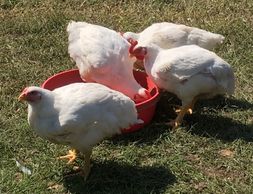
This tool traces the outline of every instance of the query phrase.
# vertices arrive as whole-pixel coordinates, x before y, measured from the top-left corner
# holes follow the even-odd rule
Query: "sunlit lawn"
[[[0,97],[0,193],[118,193],[253,193],[253,84],[253,33],[253,1],[245,0],[240,1],[232,0],[187,0],[150,0],[136,1],[110,0],[106,1],[98,0],[75,0],[71,1],[59,0],[22,0],[1,0],[0,21],[0,79]],[[104,141],[95,148],[92,156],[93,168],[89,178],[86,183],[80,176],[64,176],[73,170],[73,166],[67,166],[65,162],[56,160],[56,157],[66,152],[68,147],[53,144],[38,137],[28,125],[26,105],[18,102],[17,97],[21,90],[28,85],[39,85],[48,77],[58,72],[76,67],[67,54],[67,39],[66,26],[70,20],[80,20],[102,25],[120,31],[140,31],[154,22],[167,21],[194,26],[222,34],[226,37],[224,44],[216,49],[217,54],[230,63],[234,69],[237,80],[235,96],[228,98],[221,97],[211,100],[198,102],[193,114],[186,117],[184,126],[174,133],[164,123],[175,116],[170,104],[177,102],[173,96],[167,94],[162,97],[158,105],[156,114],[152,123],[138,132],[110,139]],[[15,159],[21,162],[33,172],[30,176],[22,173],[16,166]],[[75,165],[82,165],[80,158]]]

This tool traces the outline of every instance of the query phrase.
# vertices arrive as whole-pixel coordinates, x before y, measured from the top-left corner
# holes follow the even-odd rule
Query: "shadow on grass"
[[[132,166],[125,164],[119,164],[111,161],[107,161],[101,164],[97,163],[93,164],[92,170],[90,175],[86,182],[84,182],[82,176],[75,176],[69,177],[64,179],[64,185],[70,192],[75,194],[84,193],[113,193],[117,194],[122,193],[143,193],[141,194],[150,193],[161,193],[165,190],[168,185],[171,185],[176,182],[176,177],[167,169],[163,167],[144,167]]]
[[[131,142],[135,142],[135,144],[145,144],[150,145],[154,143],[154,141],[157,141],[157,139],[163,139],[160,137],[164,136],[168,136],[170,132],[169,127],[164,123],[168,122],[168,119],[173,118],[176,116],[176,115],[170,104],[170,102],[168,102],[168,98],[175,100],[174,96],[168,96],[163,94],[160,99],[157,105],[156,111],[153,119],[151,123],[146,126],[138,131],[130,133],[117,136],[111,139],[114,144],[128,145],[130,141]]]
[[[133,142],[137,145],[143,144],[150,145],[154,143],[157,139],[162,139],[160,138],[164,135],[169,135],[167,134],[171,132],[170,131],[166,125],[161,123],[162,124],[158,123],[153,122],[153,123],[138,131],[130,133],[124,134],[117,136],[113,137],[111,140],[113,144],[122,145],[127,145],[131,142]]]
[[[200,100],[198,103],[197,109],[199,107],[203,108],[204,107],[213,108],[217,110],[224,109],[231,109],[236,111],[237,110],[243,111],[244,110],[253,110],[253,104],[245,100],[241,99],[236,99],[232,97],[230,98],[222,96],[218,96],[218,97],[212,99],[206,100]]]
[[[223,110],[227,112],[231,111],[235,112],[236,111],[253,110],[253,104],[244,100],[237,99],[233,98],[228,98],[221,96],[216,97],[216,98],[208,100],[200,100],[197,105],[195,110],[195,114],[186,117],[185,119],[188,124],[195,126],[190,129],[191,134],[196,134],[201,136],[212,137],[226,141],[232,141],[238,139],[242,139],[246,141],[253,141],[253,124],[244,124],[241,122],[233,120],[233,119],[222,116],[215,114],[216,111]],[[213,113],[208,115],[208,112]]]
[[[187,127],[189,131],[193,134],[208,137],[212,137],[226,141],[232,141],[238,139],[242,139],[246,141],[253,141],[253,123],[247,125],[235,120],[218,115],[218,111],[222,109],[228,112],[231,111],[240,111],[253,110],[253,104],[245,100],[238,99],[232,98],[234,97],[229,98],[222,96],[218,96],[212,99],[199,100],[196,105],[194,109],[194,114],[190,115],[186,115],[184,119],[186,122],[186,124],[194,127]],[[167,122],[171,118],[175,118],[176,116],[170,104],[180,105],[180,100],[176,98],[173,94],[168,93],[164,93],[161,98],[161,100],[158,104],[158,115],[154,118],[154,122]]]
[[[206,100],[199,100],[196,105],[194,109],[194,114],[190,115],[186,115],[184,119],[186,121],[185,124],[193,127],[185,127],[193,133],[197,135],[209,137],[214,137],[226,141],[232,141],[236,139],[243,139],[247,141],[253,141],[253,125],[246,125],[235,120],[218,115],[218,111],[223,110],[227,112],[232,111],[232,112],[239,111],[249,110],[253,109],[253,104],[244,100],[240,100],[232,98],[228,98],[221,96],[217,97],[212,99]],[[162,140],[161,136],[168,136],[170,132],[170,128],[164,123],[168,122],[170,119],[174,119],[176,115],[172,105],[180,105],[181,101],[172,94],[168,93],[163,93],[157,105],[157,109],[154,117],[152,123],[140,130],[136,132],[117,136],[112,139],[112,142],[116,144],[128,145],[129,142],[134,142],[138,145],[139,144],[152,144],[160,138]]]
[[[197,101],[196,106],[194,109],[195,110],[203,109],[205,107],[209,109],[213,109],[212,108],[217,110],[224,109],[241,110],[239,111],[248,110],[253,110],[253,103],[251,103],[243,99],[237,99],[233,97],[217,96],[217,97],[210,99],[201,99]],[[160,104],[160,108],[164,109],[170,107],[172,108],[173,107],[169,105],[172,104],[181,105],[181,100],[180,100],[174,95],[170,93],[166,92],[161,95],[161,99],[159,103],[158,104],[158,108]]]
[[[190,133],[202,136],[208,137],[212,137],[225,141],[232,141],[238,139],[242,139],[246,141],[252,142],[253,140],[253,124],[246,125],[237,121],[232,120],[234,119],[224,117],[217,115],[209,115],[197,114],[197,113],[190,116],[186,119],[187,124],[194,126],[189,129]]]

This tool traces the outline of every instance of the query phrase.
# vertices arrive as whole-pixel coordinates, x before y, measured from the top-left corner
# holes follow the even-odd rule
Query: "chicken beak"
[[[21,93],[19,97],[18,98],[19,101],[23,101],[26,100],[26,96],[25,93]]]

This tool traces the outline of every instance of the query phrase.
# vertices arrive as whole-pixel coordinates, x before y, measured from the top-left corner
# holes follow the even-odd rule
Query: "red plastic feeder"
[[[149,91],[151,95],[151,98],[145,101],[138,103],[136,103],[136,107],[138,112],[138,118],[143,120],[145,122],[142,124],[137,124],[127,129],[123,129],[122,131],[123,133],[127,133],[139,130],[140,129],[144,126],[151,122],[152,119],[154,115],[156,107],[156,105],[159,99],[159,90],[158,88],[147,75],[146,73],[138,71],[134,71],[134,76],[138,83]],[[85,82],[80,78],[79,71],[76,69],[72,69],[74,70],[69,70],[56,74],[49,78],[43,83],[41,87],[49,90],[53,90],[56,88],[73,83],[80,82]]]

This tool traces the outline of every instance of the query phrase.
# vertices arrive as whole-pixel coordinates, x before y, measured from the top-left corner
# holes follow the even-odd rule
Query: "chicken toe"
[[[177,123],[176,120],[172,120],[172,121],[166,123],[166,125],[170,126],[171,128],[172,126],[172,130],[175,130],[179,125],[178,121]]]
[[[67,165],[68,164],[70,164],[74,162],[77,156],[77,151],[73,149],[74,150],[69,150],[67,155],[58,157],[57,159],[68,159]]]
[[[192,114],[192,108],[193,108],[195,103],[197,99],[195,98],[191,101],[192,102],[183,106],[179,109],[178,114],[175,120],[172,121],[167,124],[171,126],[172,126],[172,130],[175,130],[182,122],[185,115],[185,114],[189,113]]]
[[[64,176],[65,178],[70,177],[76,176],[80,176],[84,178],[84,181],[86,181],[89,176],[91,169],[92,165],[90,164],[85,164],[84,167],[78,167],[76,166],[74,170],[74,171]]]
[[[193,113],[193,109],[195,104],[197,100],[196,96],[189,105],[187,105],[188,108],[185,114],[192,114]],[[183,107],[178,105],[172,105],[177,109],[174,111],[178,114],[181,112]]]
[[[181,110],[177,117],[176,118],[176,119],[171,121],[166,124],[171,127],[172,127],[173,132],[177,127],[179,127],[180,126],[183,120],[184,115],[187,113],[188,109],[184,110]]]
[[[192,108],[189,108],[186,113],[187,114],[192,114],[193,113]],[[181,109],[179,108],[174,111],[178,114],[181,112]]]

